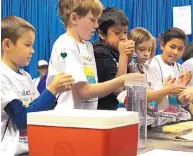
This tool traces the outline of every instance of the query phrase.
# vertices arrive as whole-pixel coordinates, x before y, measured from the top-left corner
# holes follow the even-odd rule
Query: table
[[[177,141],[175,140],[175,136],[180,135],[182,135],[191,131],[188,131],[181,133],[174,134],[158,132],[157,133],[153,131],[148,131],[148,135],[147,144],[146,148],[138,150],[138,154],[141,154],[150,151],[154,149],[174,150],[178,151],[193,152],[193,142],[183,141]]]

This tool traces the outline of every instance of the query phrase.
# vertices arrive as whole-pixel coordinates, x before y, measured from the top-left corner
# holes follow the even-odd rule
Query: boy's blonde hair
[[[155,54],[156,46],[156,40],[149,31],[143,28],[139,27],[132,29],[128,34],[128,39],[131,39],[135,42],[135,46],[137,46],[143,42],[146,41],[152,40],[152,49],[150,58],[151,57],[152,59]]]
[[[63,23],[66,28],[69,20],[70,15],[74,12],[75,12],[80,16],[86,16],[89,11],[91,11],[92,14],[97,17],[98,15],[99,17],[102,13],[103,8],[101,2],[98,0],[59,0],[57,4],[58,6],[58,15],[61,16],[62,20]]]
[[[14,43],[12,44],[16,44],[17,39],[27,30],[33,30],[31,31],[35,32],[35,28],[28,22],[21,18],[16,16],[8,16],[4,18],[1,21],[1,44],[3,40],[7,38],[11,40]]]

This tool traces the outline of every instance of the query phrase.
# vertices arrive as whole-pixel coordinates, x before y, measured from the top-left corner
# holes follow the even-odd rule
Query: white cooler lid
[[[54,110],[50,111],[36,112],[28,113],[27,116],[27,124],[30,125],[38,125],[49,126],[68,127],[89,128],[100,129],[107,129],[125,126],[129,125],[138,124],[139,122],[138,112],[123,111],[119,111],[95,110],[86,110],[74,109],[72,110],[68,110],[61,112],[54,111]]]

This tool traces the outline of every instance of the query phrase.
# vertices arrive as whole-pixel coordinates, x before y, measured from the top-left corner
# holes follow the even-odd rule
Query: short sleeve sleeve
[[[193,72],[193,67],[192,69],[193,63],[192,61],[192,63],[187,61],[186,63],[185,61],[182,65],[183,70],[185,71],[189,71]]]
[[[3,110],[6,106],[7,104],[11,102],[11,101],[15,99],[19,99],[20,101],[20,97],[16,90],[14,88],[10,81],[5,77],[1,75],[0,78],[1,76],[1,109]]]
[[[81,58],[81,57],[77,51],[70,50],[66,48],[63,49],[59,47],[55,48],[54,46],[53,49],[49,64],[49,69],[47,81],[47,86],[50,84],[53,79],[53,76],[60,72],[63,72],[67,74],[71,74],[76,83],[82,81],[86,81],[87,83],[87,80],[84,74],[83,65]],[[66,54],[66,56],[65,58],[61,56],[61,54],[62,52]]]
[[[152,82],[151,83],[153,90],[157,90],[162,88],[162,76],[158,62],[157,63],[156,59],[153,58],[151,62],[148,67],[147,74],[147,78],[148,82]]]

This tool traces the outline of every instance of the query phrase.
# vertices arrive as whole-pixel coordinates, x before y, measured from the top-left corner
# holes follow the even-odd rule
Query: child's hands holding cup
[[[73,86],[74,81],[72,77],[72,75],[61,73],[57,73],[54,77],[51,83],[48,88],[48,90],[49,90],[55,95],[62,92],[68,91],[72,89],[72,84]]]

